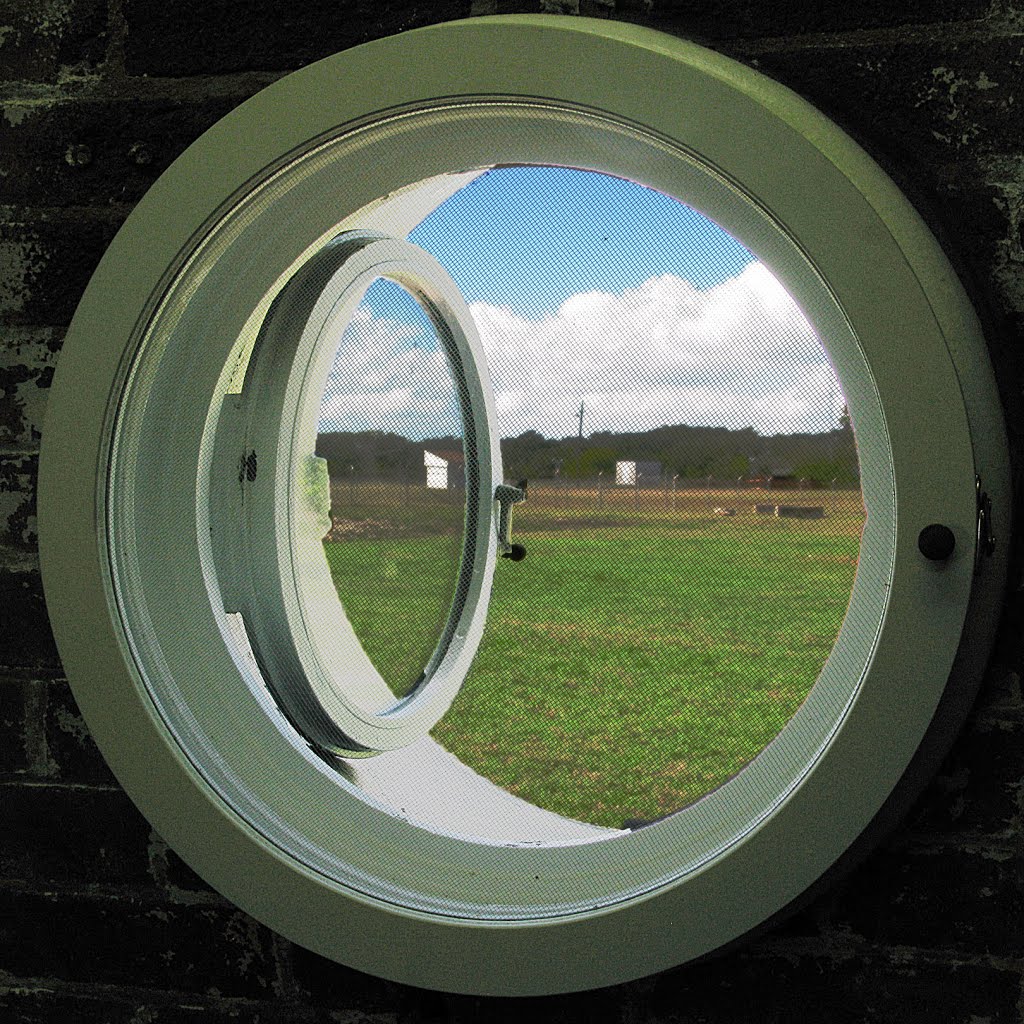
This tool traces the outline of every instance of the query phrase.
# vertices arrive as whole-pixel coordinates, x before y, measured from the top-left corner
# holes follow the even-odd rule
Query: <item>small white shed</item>
[[[660,479],[661,471],[661,465],[659,461],[641,460],[623,460],[616,462],[615,479],[615,484],[619,486],[637,486],[639,477],[640,485],[652,485]]]
[[[465,487],[465,453],[460,449],[434,451],[424,450],[424,465],[426,469],[426,486],[430,489],[458,490]]]
[[[448,489],[448,472],[449,464],[447,460],[424,449],[424,464],[426,468],[426,487],[432,489]]]

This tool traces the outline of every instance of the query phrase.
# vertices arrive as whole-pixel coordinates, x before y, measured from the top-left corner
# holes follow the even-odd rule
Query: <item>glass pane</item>
[[[362,645],[394,694],[405,697],[421,680],[448,619],[458,575],[465,519],[465,460],[460,402],[448,361],[437,330],[418,301],[400,285],[382,277],[370,286],[341,338],[320,406],[317,453],[329,463],[332,526],[323,547],[341,603]]]
[[[432,735],[478,773],[532,803],[572,818],[610,827],[638,827],[691,803],[737,774],[780,732],[813,687],[842,625],[856,570],[864,515],[853,431],[840,385],[814,329],[766,267],[722,229],[683,203],[629,181],[565,168],[520,167],[491,170],[445,202],[409,236],[441,262],[463,290],[482,337],[495,389],[506,479],[528,479],[528,500],[513,512],[513,539],[528,548],[524,562],[499,562],[484,640],[460,696]]]

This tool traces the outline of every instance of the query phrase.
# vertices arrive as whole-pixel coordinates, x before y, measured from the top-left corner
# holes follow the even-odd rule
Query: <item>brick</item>
[[[513,997],[485,998],[437,994],[434,1006],[428,1002],[424,1014],[422,995],[418,990],[412,990],[414,1001],[408,1018],[410,1022],[443,1022],[447,1024],[472,1024],[485,1019],[490,1024],[518,1024],[523,1021],[542,1021],[560,1024],[617,1024],[624,1019],[622,1013],[623,996],[628,992],[628,986],[618,986],[612,989],[542,997]]]
[[[953,849],[877,851],[844,887],[835,902],[835,916],[855,931],[879,944],[917,947],[967,953],[982,950],[994,956],[1019,957],[1024,947],[1024,878],[1021,858],[994,848],[987,854]]]
[[[1015,439],[1024,438],[1024,405],[1018,399],[1024,388],[1019,352],[1019,340],[1024,332],[1024,151],[1006,157],[992,156],[981,161],[981,192],[991,207],[997,210],[1000,220],[984,248],[989,257],[978,271],[978,280],[988,282],[993,294],[996,317],[988,317],[990,344],[1004,391],[1004,406],[1007,411],[1008,428]],[[1013,626],[1024,622],[1024,596],[1018,591],[1008,603],[1007,638],[1020,636],[1020,629]],[[1019,666],[1012,643],[1005,642],[1000,656]],[[982,240],[973,239],[976,245],[983,245]],[[973,248],[967,248],[968,255],[973,254]],[[1017,677],[1017,694],[1021,690]]]
[[[746,38],[799,36],[808,33],[832,33],[858,29],[886,28],[980,18],[988,13],[990,5],[984,0],[921,0],[912,5],[890,4],[883,0],[871,0],[855,5],[836,2],[816,3],[812,0],[794,0],[781,4],[760,4],[752,0],[712,0],[708,3],[695,4],[682,0],[615,0],[613,17],[649,25],[685,36],[714,40]]]
[[[101,0],[6,0],[0,21],[0,78],[21,81],[51,82],[68,75],[87,75],[96,71],[104,58],[107,39],[107,21],[106,4]]]
[[[35,552],[38,538],[36,520],[36,487],[38,455],[15,455],[11,456],[0,456],[0,544]]]
[[[77,986],[72,990],[28,982],[0,989],[0,1019],[11,1024],[397,1024],[393,1016],[375,1017],[364,1015],[355,1009],[351,1014],[335,1015],[286,1000],[262,1001],[206,995],[176,995],[100,986]]]
[[[62,884],[152,884],[147,855],[149,827],[122,790],[85,789],[49,784],[0,783],[0,818],[6,825],[0,832],[0,877],[41,885]]]
[[[1024,692],[1020,675],[1005,663],[993,667],[983,682],[975,708],[975,716],[986,717],[1004,722],[1019,723],[1024,717]],[[1013,646],[1012,641],[1024,634],[1024,622],[1020,616],[1021,602],[1016,602],[1016,614],[1007,617],[1001,645],[1005,659],[1009,659]]]
[[[1021,226],[1024,221],[1024,155],[1006,157],[996,154],[973,160],[966,156],[952,163],[936,165],[933,172],[922,169],[922,175],[934,173],[937,180],[932,190],[938,205],[939,231],[957,260],[957,268],[986,323],[989,348],[1002,375],[1001,385],[1005,386],[1010,429],[1022,437],[1021,422],[1024,410],[1015,398],[1020,392],[1019,325],[1024,323],[1024,274],[1024,239]],[[1019,619],[1023,614],[1019,595],[1008,603]],[[1006,655],[1012,660],[1011,648]]]
[[[1024,810],[1024,723],[995,723],[984,721],[976,724],[960,737],[936,778],[918,803],[911,825],[915,832],[965,835],[970,836],[992,833],[1007,838],[1021,836],[1021,815]]]
[[[167,848],[166,857],[166,880],[168,884],[176,889],[192,892],[213,892],[209,885],[192,870],[172,849]]]
[[[403,1021],[407,1015],[401,1010],[412,1002],[421,1010],[420,1001],[429,1002],[434,993],[424,993],[419,989],[380,980],[329,960],[300,946],[289,943],[286,947],[287,960],[295,983],[305,1000],[316,1006],[338,1007],[356,1005],[367,1012],[379,1012],[398,1007]]]
[[[48,754],[53,766],[54,777],[66,782],[106,785],[116,785],[116,780],[96,746],[82,717],[69,686],[63,682],[55,682],[48,685],[45,725],[45,735]]]
[[[983,1019],[990,1024],[1017,1024],[1018,973],[984,966],[918,962],[898,952],[869,954],[845,952],[834,956],[756,948],[748,953],[728,954],[708,962],[666,972],[649,981],[623,987],[624,1019],[672,1024],[778,1024],[809,1020],[826,1020],[831,1024],[905,1024],[909,1020],[950,1024],[971,1024]]]
[[[29,766],[26,749],[25,734],[28,702],[26,690],[28,684],[20,680],[0,679],[0,774],[25,772]]]
[[[541,0],[495,0],[493,11],[489,10],[481,13],[502,15],[524,13],[531,14],[542,13]]]
[[[57,355],[62,339],[58,332],[45,330],[37,331],[17,331],[12,329],[0,338],[0,452],[36,453],[41,438],[47,391],[51,382]]]
[[[150,831],[148,849],[151,873],[158,884],[167,888],[179,898],[189,893],[199,893],[210,894],[214,892],[199,876],[195,874],[155,831]],[[217,894],[216,899],[223,899]]]
[[[45,675],[60,675],[60,663],[47,617],[39,572],[13,571],[0,566],[0,606],[3,610],[0,620],[0,670],[12,671],[25,670]]]
[[[755,63],[843,124],[870,130],[872,152],[880,148],[892,155],[894,164],[924,166],[947,165],[964,156],[971,158],[1002,150],[1020,136],[1016,102],[1024,84],[1024,39],[1006,38],[925,43],[889,43],[814,50],[792,50],[760,55]]]
[[[300,7],[280,4],[274,0],[212,0],[184,8],[154,0],[125,0],[124,11],[128,30],[126,56],[128,74],[172,76],[263,70],[291,70],[354,45],[416,27],[470,16],[471,0],[442,0],[428,5],[412,0],[352,0],[341,6],[328,0],[315,0]]]
[[[161,1005],[147,999],[126,999],[119,993],[104,989],[89,994],[60,991],[42,985],[32,986],[22,983],[6,991],[0,990],[0,1016],[11,1024],[94,1024],[139,1024],[142,1020],[148,1024],[193,1024],[198,1021],[218,1022],[218,1016],[210,1017],[207,1006],[195,1005],[189,1007]],[[240,1022],[247,1018],[232,1017]]]
[[[202,133],[256,90],[252,87],[227,96],[210,97],[198,92],[193,98],[146,99],[130,96],[108,99],[68,97],[42,103],[32,100],[7,102],[0,117],[0,175],[4,180],[5,201],[10,204],[80,206],[136,202],[176,157]]]
[[[64,328],[69,322],[92,273],[123,220],[124,213],[82,210],[67,211],[47,210],[17,221],[0,222],[0,322],[18,326],[50,326]]]
[[[41,976],[66,981],[202,992],[212,990],[229,997],[263,998],[272,995],[272,979],[276,976],[272,934],[240,911],[217,907],[171,905],[124,891],[116,896],[67,892],[38,893],[8,886],[0,891],[0,949],[4,949],[4,970],[20,978]]]
[[[484,1020],[491,1024],[519,1024],[523,1021],[543,1020],[563,1024],[602,1024],[620,1021],[619,999],[609,999],[608,994],[626,991],[624,986],[610,990],[541,997],[485,998],[435,992],[390,982],[383,982],[326,959],[297,946],[289,945],[289,958],[294,978],[305,1000],[317,1007],[338,1008],[357,1005],[362,1013],[383,1015],[392,1008],[401,1024],[471,1024]]]

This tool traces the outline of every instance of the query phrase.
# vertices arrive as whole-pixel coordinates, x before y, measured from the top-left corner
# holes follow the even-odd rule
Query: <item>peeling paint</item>
[[[61,731],[72,736],[80,746],[84,748],[89,744],[91,737],[83,719],[62,707],[58,709],[55,714],[56,722]]]
[[[87,166],[92,163],[93,157],[92,150],[88,145],[76,143],[72,143],[67,146],[64,156],[64,160],[69,166],[76,167],[82,167]]]
[[[239,912],[231,915],[228,919],[224,931],[225,938],[234,945],[239,947],[240,951],[235,963],[239,973],[244,975],[261,957],[260,926],[251,918]],[[261,983],[266,984],[266,979],[260,979]]]
[[[1002,238],[995,239],[995,260],[992,269],[992,279],[1006,310],[1024,315],[1024,157],[1004,157],[989,161],[985,174],[985,183],[995,192],[992,202],[1005,218],[1006,231]]]
[[[40,778],[57,778],[60,774],[60,768],[51,755],[47,740],[45,724],[48,704],[48,689],[45,683],[35,682],[28,685],[26,696],[24,722],[24,749],[30,772]]]
[[[5,485],[8,481],[0,481],[0,534],[7,534],[0,538],[16,545],[35,548],[37,541],[37,536],[34,493],[26,493],[22,490],[7,489]]]
[[[0,106],[0,111],[7,122],[10,126],[15,127],[19,126],[25,119],[28,115],[29,111],[26,105],[18,103],[8,103]]]
[[[34,29],[40,36],[53,39],[58,39],[64,34],[71,23],[74,6],[72,0],[52,0],[46,9],[46,14],[40,17],[33,25]]]
[[[147,847],[148,872],[150,876],[158,886],[165,888],[168,884],[168,854],[169,848],[166,843],[155,831],[151,829],[148,836]]]
[[[983,860],[999,863],[1013,862],[1017,862],[1020,857],[1019,851],[1015,849],[1010,850],[993,847],[984,848],[977,851]]]
[[[22,312],[29,298],[29,285],[43,267],[43,252],[37,241],[14,242],[8,241],[0,242],[0,314]]]
[[[53,375],[59,338],[53,330],[11,330],[5,339],[0,339],[0,446],[9,451],[36,453],[41,436],[49,386]]]
[[[883,75],[887,73],[887,61],[883,59],[873,60],[869,60],[857,61],[854,66],[860,70],[862,70],[872,75]]]
[[[931,107],[938,118],[950,125],[949,130],[931,129],[932,138],[960,149],[971,145],[986,131],[981,123],[971,116],[979,101],[989,106],[993,104],[993,100],[980,101],[970,96],[972,92],[987,92],[999,88],[1000,83],[989,78],[985,72],[980,72],[973,82],[948,66],[936,66],[931,70],[930,81],[918,91],[914,103],[914,108]]]

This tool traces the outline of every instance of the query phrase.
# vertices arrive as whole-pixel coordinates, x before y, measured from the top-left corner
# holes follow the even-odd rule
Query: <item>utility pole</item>
[[[581,401],[578,417],[579,424],[578,435],[579,440],[582,441],[583,437],[584,404],[582,400]]]

